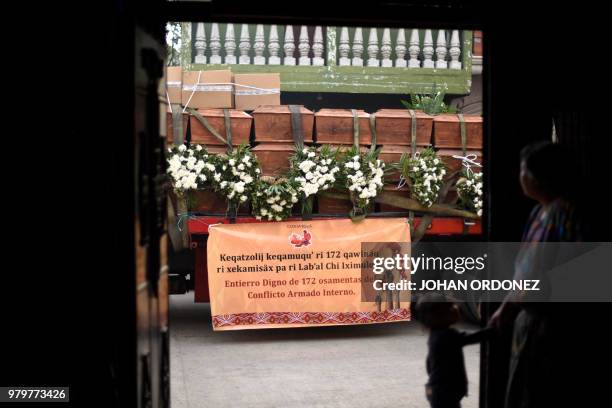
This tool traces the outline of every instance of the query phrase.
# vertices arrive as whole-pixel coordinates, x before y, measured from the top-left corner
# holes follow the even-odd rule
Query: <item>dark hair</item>
[[[573,195],[574,179],[574,174],[571,169],[571,156],[568,150],[562,145],[546,141],[539,141],[528,145],[523,148],[520,154],[521,159],[525,164],[527,169],[536,180],[541,191],[552,198],[562,197],[569,198]]]
[[[452,305],[446,297],[440,293],[435,292],[431,292],[419,296],[415,307],[416,319],[429,328],[434,327],[438,321],[440,315],[443,315],[448,312]]]

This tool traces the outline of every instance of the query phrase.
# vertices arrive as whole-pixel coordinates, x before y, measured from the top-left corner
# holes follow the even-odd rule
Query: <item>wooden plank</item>
[[[190,70],[207,70],[230,69],[235,73],[280,73],[281,79],[281,91],[290,92],[335,92],[358,93],[390,93],[394,94],[425,93],[429,91],[434,83],[439,85],[446,84],[448,94],[464,95],[470,93],[471,85],[471,72],[466,70],[396,68],[339,66],[287,66],[279,65],[275,66],[265,65],[191,64],[183,69]]]

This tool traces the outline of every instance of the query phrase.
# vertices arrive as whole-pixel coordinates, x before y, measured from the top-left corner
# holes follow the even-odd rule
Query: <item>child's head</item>
[[[416,309],[417,319],[428,328],[433,329],[446,328],[455,323],[459,320],[459,310],[456,304],[451,302],[442,294],[432,292],[420,296],[416,305]]]

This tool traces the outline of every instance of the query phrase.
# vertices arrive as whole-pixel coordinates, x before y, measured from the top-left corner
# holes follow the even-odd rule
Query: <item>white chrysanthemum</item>
[[[243,182],[238,182],[234,184],[234,190],[240,194],[244,192],[245,187],[245,183]]]
[[[309,171],[317,164],[310,160],[306,160],[302,162],[301,162],[299,166],[300,170],[305,173],[309,172]]]

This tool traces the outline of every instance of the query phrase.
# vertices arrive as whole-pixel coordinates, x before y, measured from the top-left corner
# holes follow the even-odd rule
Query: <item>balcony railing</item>
[[[200,70],[219,69],[229,66],[233,72],[278,72],[281,76],[281,90],[301,92],[399,93],[426,92],[433,84],[446,85],[448,94],[470,94],[472,71],[472,31],[454,30],[327,27],[319,26],[291,26],[202,23],[182,23],[181,65],[187,70]]]

